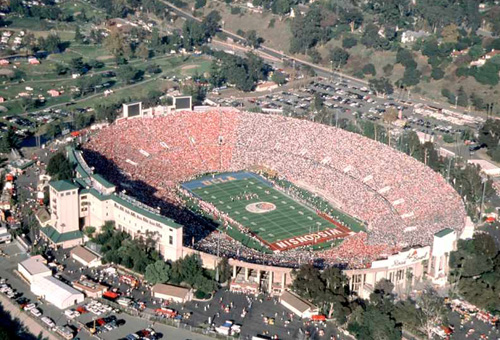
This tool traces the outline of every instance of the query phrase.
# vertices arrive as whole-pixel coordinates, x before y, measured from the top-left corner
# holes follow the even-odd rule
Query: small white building
[[[64,309],[80,303],[84,301],[84,294],[66,284],[52,276],[48,276],[39,278],[32,283],[30,288],[32,293],[60,309]]]
[[[173,301],[179,303],[183,303],[187,302],[191,300],[193,296],[193,290],[186,288],[177,286],[165,284],[157,284],[152,287],[152,297],[159,298],[165,300]]]
[[[70,254],[71,258],[72,258],[81,264],[87,267],[91,268],[101,266],[102,264],[99,256],[86,248],[82,246],[77,246],[71,250]]]
[[[302,318],[310,318],[314,315],[317,315],[319,312],[319,308],[289,291],[284,291],[280,297],[280,303],[286,308],[298,316]]]
[[[18,263],[18,271],[31,285],[35,281],[41,278],[53,275],[51,269],[44,264],[45,261],[41,255],[37,255],[30,258],[22,262]]]
[[[471,164],[478,165],[480,168],[482,173],[488,176],[497,177],[495,176],[500,176],[500,167],[499,167],[489,161],[477,159],[475,160],[468,160],[468,163]]]
[[[424,38],[430,35],[430,33],[423,31],[412,31],[408,30],[404,32],[403,32],[401,36],[401,42],[404,44],[410,44],[416,42],[419,38]]]
[[[0,227],[0,243],[10,243],[12,238],[12,237],[7,228],[8,227]]]

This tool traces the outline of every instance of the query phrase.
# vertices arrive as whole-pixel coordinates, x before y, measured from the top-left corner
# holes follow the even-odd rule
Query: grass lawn
[[[251,30],[255,30],[259,36],[265,39],[264,43],[278,50],[288,51],[290,42],[291,33],[289,19],[287,19],[280,21],[278,16],[272,14],[267,12],[261,14],[252,12],[248,9],[242,8],[240,14],[231,14],[231,8],[221,2],[208,2],[208,5],[204,7],[204,16],[213,10],[217,10],[221,15],[224,22],[224,28],[234,33],[239,29],[247,32]],[[269,28],[269,23],[274,17],[275,21],[274,28]]]
[[[252,173],[243,172],[208,176],[182,184],[184,188],[190,191],[202,200],[214,205],[220,211],[250,230],[261,239],[270,244],[304,235],[338,228],[337,226],[322,218],[312,209],[293,199],[275,188],[268,182],[261,177]]]

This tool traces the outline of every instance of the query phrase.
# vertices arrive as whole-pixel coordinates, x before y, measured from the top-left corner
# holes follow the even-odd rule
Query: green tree
[[[370,79],[369,82],[369,86],[371,90],[375,92],[377,96],[383,95],[381,96],[383,96],[392,94],[394,90],[390,80],[384,77],[382,77],[377,79],[378,78]]]
[[[377,75],[376,74],[376,70],[374,65],[370,63],[368,64],[367,64],[363,67],[362,72],[365,74],[371,74],[373,76]]]
[[[196,0],[195,3],[195,9],[199,9],[204,7],[206,4],[206,0]]]
[[[252,48],[256,48],[260,47],[261,44],[264,43],[264,39],[263,38],[258,36],[255,30],[251,30],[247,32],[246,37],[247,40],[250,46],[254,47]]]
[[[51,176],[53,180],[60,180],[69,179],[73,178],[73,167],[70,162],[61,151],[50,158],[47,167],[47,173]]]
[[[443,78],[445,74],[445,73],[441,68],[437,67],[438,68],[433,68],[431,72],[431,77],[435,80],[439,80]]]
[[[151,54],[151,52],[148,47],[146,43],[140,43],[135,52],[136,56],[144,60],[146,60],[150,58]]]
[[[338,47],[334,47],[330,52],[330,60],[334,63],[332,64],[336,67],[344,66],[349,58],[349,53],[343,49]]]
[[[117,76],[117,78],[126,84],[130,84],[139,79],[141,75],[140,71],[130,65],[124,65],[118,69]]]
[[[163,260],[159,260],[146,266],[145,277],[147,282],[153,285],[159,283],[164,283],[169,281],[170,277],[170,268]]]
[[[355,37],[351,36],[346,36],[342,41],[342,47],[346,49],[349,49],[357,45],[357,40]]]
[[[272,76],[271,80],[278,84],[278,85],[282,85],[286,83],[286,76],[282,73],[278,71],[275,71]]]
[[[85,39],[84,35],[81,33],[80,26],[77,25],[75,29],[75,34],[74,38],[75,42],[76,42],[80,44],[84,43],[84,39]]]
[[[203,19],[202,24],[203,29],[207,37],[213,37],[219,29],[220,28],[220,24],[219,23],[221,19],[221,17],[218,11],[214,10],[213,10]]]

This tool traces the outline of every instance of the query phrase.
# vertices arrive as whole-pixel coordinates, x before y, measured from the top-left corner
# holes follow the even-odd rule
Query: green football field
[[[252,173],[237,173],[225,174],[214,176],[208,176],[183,184],[183,187],[190,191],[204,201],[208,202],[237,222],[249,229],[260,238],[269,244],[303,235],[331,229],[337,229],[335,225],[317,215],[313,210],[274,188],[262,178]],[[262,211],[259,207],[263,207]]]

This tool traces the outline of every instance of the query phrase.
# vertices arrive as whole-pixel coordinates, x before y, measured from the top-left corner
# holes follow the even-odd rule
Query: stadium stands
[[[230,109],[219,108],[204,112],[182,112],[164,117],[123,120],[102,130],[84,146],[86,160],[114,184],[124,184],[122,175],[117,183],[117,174],[124,174],[132,181],[140,181],[155,189],[153,197],[181,207],[184,203],[175,190],[176,183],[191,179],[201,174],[217,171],[238,171],[260,166],[272,169],[295,184],[304,183],[309,188],[319,188],[345,212],[366,222],[368,231],[349,238],[338,248],[326,251],[322,254],[334,262],[355,262],[359,265],[382,254],[410,246],[431,244],[434,233],[445,228],[451,228],[461,232],[466,214],[459,196],[443,177],[416,160],[383,144],[343,130],[303,120],[244,112]],[[235,256],[242,256],[242,252],[258,261],[266,261],[261,254],[225,238],[228,251]],[[295,250],[286,256],[275,253],[273,260],[285,265],[289,258],[296,263],[298,259],[319,256],[310,254],[296,255],[301,250]],[[195,246],[210,251],[215,236],[210,234]],[[136,185],[131,193],[147,203],[153,198],[141,193],[141,188]],[[190,225],[192,232],[201,232],[202,226]],[[114,164],[103,163],[104,158]]]

